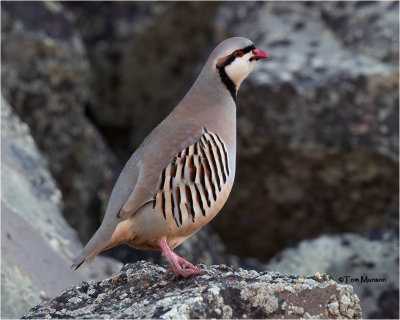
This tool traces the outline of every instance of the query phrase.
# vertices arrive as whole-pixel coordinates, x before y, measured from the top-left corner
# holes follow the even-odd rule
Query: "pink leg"
[[[166,259],[170,267],[170,272],[171,270],[176,278],[180,276],[184,277],[188,277],[192,275],[200,275],[204,273],[199,270],[192,264],[179,256],[172,251],[169,247],[165,240],[159,239],[158,244],[162,252],[162,254]]]

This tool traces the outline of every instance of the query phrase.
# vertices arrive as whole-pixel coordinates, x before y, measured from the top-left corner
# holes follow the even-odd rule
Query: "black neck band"
[[[225,66],[228,64],[224,64],[220,66],[217,66],[217,69],[222,82],[223,82],[226,87],[230,93],[234,101],[236,102],[236,88],[234,84],[227,74],[226,75]]]

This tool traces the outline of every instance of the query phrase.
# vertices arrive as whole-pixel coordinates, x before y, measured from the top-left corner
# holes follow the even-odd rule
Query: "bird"
[[[258,60],[270,57],[265,52],[257,49],[251,40],[241,37],[234,37],[222,41],[211,53],[195,82],[183,98],[167,117],[156,126],[132,155],[121,172],[113,188],[101,226],[74,260],[72,266],[75,270],[85,262],[102,252],[120,244],[127,244],[137,249],[150,250],[159,250],[169,265],[168,272],[172,272],[176,278],[203,274],[203,272],[172,250],[212,220],[222,208],[228,198],[234,181],[236,165],[236,99],[238,90],[243,80],[250,74]]]

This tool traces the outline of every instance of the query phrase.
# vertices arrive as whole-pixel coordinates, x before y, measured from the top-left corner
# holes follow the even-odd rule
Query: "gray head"
[[[237,91],[242,82],[250,73],[259,59],[268,58],[267,54],[261,50],[257,50],[253,42],[248,39],[240,37],[234,37],[223,41],[217,46],[211,54],[203,70],[207,72],[214,72],[218,73],[220,79],[235,99]]]

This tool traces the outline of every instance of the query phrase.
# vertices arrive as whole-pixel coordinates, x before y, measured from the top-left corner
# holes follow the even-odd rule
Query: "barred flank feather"
[[[199,141],[182,150],[162,172],[159,179],[157,194],[153,197],[153,206],[157,212],[163,215],[165,219],[171,214],[178,228],[182,226],[182,212],[186,212],[191,221],[194,222],[196,217],[196,213],[200,213],[205,217],[219,201],[219,196],[223,190],[227,183],[230,172],[227,149],[225,144],[218,134],[208,131],[204,127],[204,132]]]

